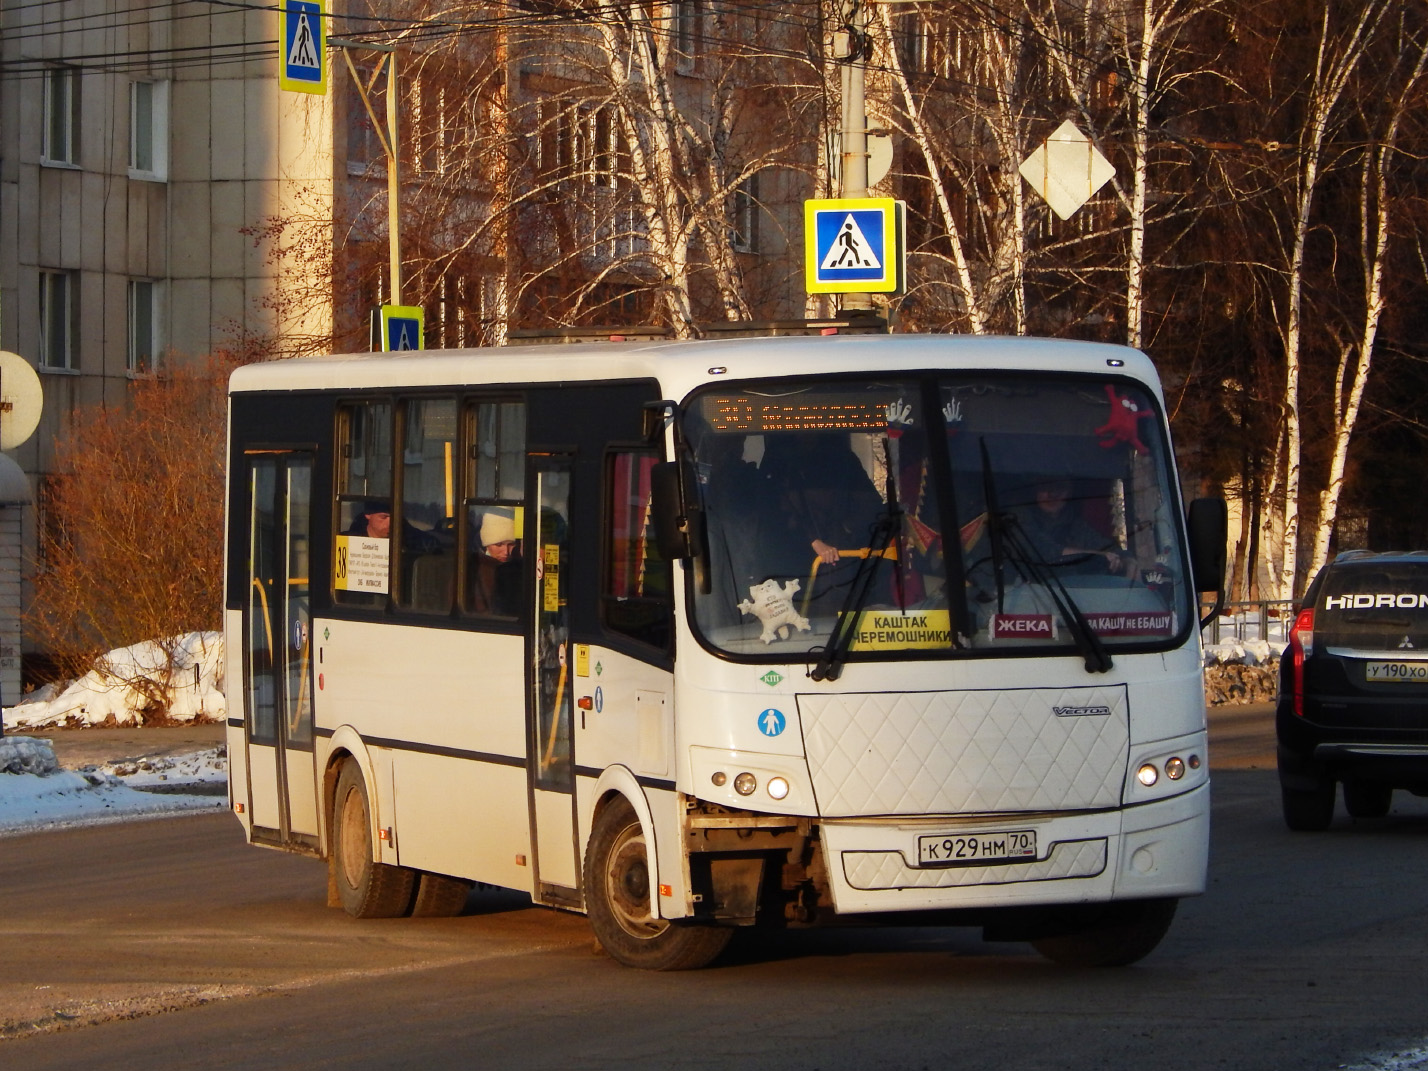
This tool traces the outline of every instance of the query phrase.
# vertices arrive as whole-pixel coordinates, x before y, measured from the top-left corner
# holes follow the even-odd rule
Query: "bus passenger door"
[[[531,799],[530,808],[537,898],[541,901],[575,905],[579,903],[574,804],[574,761],[571,726],[573,679],[570,652],[567,566],[570,556],[570,512],[571,458],[563,456],[533,455],[532,462],[536,509],[527,529],[532,530],[534,546],[528,554],[534,569],[534,610],[528,646],[531,667],[529,712],[528,763]]]
[[[309,560],[313,455],[287,451],[265,451],[248,454],[249,576],[245,605],[244,708],[248,782],[234,793],[239,796],[246,790],[254,840],[289,845],[317,846],[317,797],[313,747],[312,680],[309,590]]]

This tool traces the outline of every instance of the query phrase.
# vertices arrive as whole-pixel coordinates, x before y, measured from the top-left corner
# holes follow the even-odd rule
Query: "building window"
[[[74,272],[60,271],[41,271],[39,282],[40,366],[51,369],[71,369],[75,367],[72,340],[75,317],[76,280]]]
[[[759,211],[757,172],[744,179],[736,188],[731,198],[730,207],[731,244],[736,251],[751,253],[758,251],[758,233]]]
[[[46,163],[76,165],[76,139],[78,108],[78,78],[76,69],[67,67],[46,68],[44,79],[42,160]]]
[[[131,280],[128,285],[128,339],[127,370],[132,373],[150,373],[156,369],[159,345],[161,283],[151,280]]]
[[[129,166],[133,177],[160,179],[166,178],[167,151],[168,82],[137,81],[130,83],[130,143]]]

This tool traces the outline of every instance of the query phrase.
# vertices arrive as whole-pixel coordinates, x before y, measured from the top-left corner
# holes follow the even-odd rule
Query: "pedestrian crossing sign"
[[[424,348],[424,309],[414,306],[384,305],[380,309],[382,351],[387,352],[420,350]]]
[[[278,41],[280,65],[280,87],[284,90],[321,94],[327,93],[327,71],[325,34],[326,0],[283,0],[280,9],[281,30]]]
[[[809,293],[889,293],[901,291],[905,285],[902,202],[889,198],[805,200],[805,244],[806,288]]]

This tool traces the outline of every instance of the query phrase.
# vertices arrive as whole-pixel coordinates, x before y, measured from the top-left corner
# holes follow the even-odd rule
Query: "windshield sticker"
[[[1055,620],[1051,615],[1033,614],[993,614],[991,620],[991,635],[994,640],[1011,639],[1039,639],[1054,640],[1056,636]]]
[[[850,650],[883,650],[940,649],[949,647],[952,641],[949,611],[944,609],[901,612],[882,610],[863,611],[860,615]]]
[[[962,422],[963,418],[963,413],[961,400],[954,398],[947,401],[943,406],[942,410],[945,421],[949,425],[958,424]]]
[[[912,406],[900,397],[897,401],[888,404],[886,408],[887,423],[892,427],[912,426],[915,422],[912,416]]]
[[[1104,388],[1110,402],[1110,413],[1105,423],[1096,429],[1094,433],[1100,440],[1100,447],[1109,448],[1121,443],[1129,444],[1137,454],[1148,454],[1148,449],[1138,436],[1137,421],[1153,416],[1149,410],[1141,410],[1137,403],[1128,395],[1118,396],[1113,386],[1106,384]]]
[[[1173,615],[1169,612],[1121,612],[1117,613],[1089,613],[1085,616],[1091,628],[1104,637],[1147,636],[1170,636],[1174,630]]]
[[[1405,593],[1375,593],[1369,594],[1326,596],[1325,603],[1325,610],[1346,609],[1375,609],[1380,608],[1403,609],[1415,609],[1428,607],[1428,595]]]

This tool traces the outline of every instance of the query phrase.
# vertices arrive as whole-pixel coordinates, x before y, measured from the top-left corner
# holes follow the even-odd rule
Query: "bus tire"
[[[732,935],[731,929],[650,918],[650,881],[645,838],[638,818],[629,803],[621,797],[604,808],[596,817],[585,857],[585,907],[597,940],[613,959],[629,967],[662,971],[696,969],[707,965],[726,947]]]
[[[411,918],[448,918],[460,915],[473,885],[468,881],[430,872],[419,872],[417,879],[416,893],[412,903]]]
[[[1066,931],[1057,935],[1033,940],[1032,945],[1044,957],[1060,965],[1078,967],[1108,967],[1129,965],[1143,958],[1155,949],[1168,931],[1179,901],[1173,898],[1120,901],[1074,909],[1065,917],[1068,924]]]
[[[337,783],[333,809],[333,836],[334,870],[339,897],[346,912],[354,918],[391,918],[406,915],[412,903],[416,874],[411,869],[375,862],[373,850],[369,799],[360,768],[356,760],[348,759],[343,765]]]

